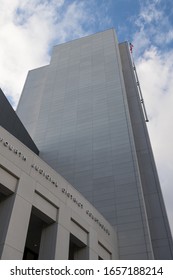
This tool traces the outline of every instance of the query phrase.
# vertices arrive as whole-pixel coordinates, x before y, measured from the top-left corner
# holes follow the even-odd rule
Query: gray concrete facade
[[[127,79],[124,80],[126,73],[122,71],[122,60],[124,68],[123,53],[119,51],[119,47],[114,30],[110,29],[99,33],[54,47],[51,59],[50,65],[30,71],[27,78],[17,110],[18,114],[40,151],[40,157],[64,177],[90,201],[115,228],[118,236],[119,259],[153,259],[172,258],[170,247],[171,235],[163,237],[168,246],[158,252],[153,242],[160,242],[157,238],[153,241],[148,216],[149,215],[146,195],[144,195],[142,172],[139,154],[137,150],[133,121],[130,110],[128,95],[128,84]],[[155,231],[160,222],[159,217],[156,225]],[[129,67],[129,71],[133,72],[133,69]],[[146,149],[152,149],[149,145]]]
[[[22,143],[3,128],[0,125],[0,259],[5,260],[39,259],[43,260],[52,259],[60,260],[77,259],[93,260],[104,259],[118,259],[118,253],[116,232],[106,219],[75,189],[61,176]]]

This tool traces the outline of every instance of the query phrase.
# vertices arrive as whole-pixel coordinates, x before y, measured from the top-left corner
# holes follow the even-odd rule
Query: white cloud
[[[136,64],[140,82],[146,106],[150,121],[148,125],[149,132],[158,170],[162,188],[171,225],[172,231],[173,233],[173,206],[172,201],[173,163],[173,150],[172,146],[173,140],[173,132],[172,128],[173,112],[172,108],[173,100],[173,51],[168,49],[166,43],[170,43],[173,38],[172,33],[172,27],[165,13],[158,8],[159,1],[149,1],[149,4],[141,12],[137,20],[138,31],[134,35],[134,40],[133,40]],[[158,30],[157,25],[160,21],[161,23]],[[163,38],[168,38],[163,44]]]
[[[145,25],[150,23],[154,21],[160,21],[162,18],[163,12],[161,10],[157,9],[156,10],[156,6],[160,3],[160,0],[146,0],[148,1],[143,1],[142,4],[141,10],[139,16],[136,21],[136,23],[139,27],[143,27]]]
[[[163,47],[167,44],[172,42],[173,40],[173,34],[171,22],[169,17],[168,14],[171,13],[172,5],[169,1],[167,2],[168,6],[166,10],[164,3],[165,4],[163,0],[144,0],[142,1],[141,2],[141,8],[140,12],[138,16],[135,20],[135,24],[138,30],[135,35],[134,38],[134,43],[136,43],[141,47],[144,40],[144,44],[142,50],[150,45],[148,44],[151,43],[161,47]],[[147,39],[147,43],[146,45],[146,41]]]
[[[1,61],[0,69],[1,75],[0,84],[5,93],[13,98],[15,105],[18,99],[28,70],[35,67],[39,66],[48,62],[48,58],[47,54],[48,42],[53,38],[53,32],[51,28],[53,24],[54,8],[56,7],[53,3],[45,14],[44,7],[46,0],[44,4],[40,4],[40,1],[26,1],[14,0],[16,1],[2,0],[1,5],[0,13],[1,23],[0,35],[1,45],[0,59]],[[22,14],[18,12],[22,10]],[[61,5],[64,3],[61,0]]]

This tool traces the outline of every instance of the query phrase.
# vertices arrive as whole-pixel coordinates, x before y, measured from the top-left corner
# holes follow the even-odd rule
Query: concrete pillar
[[[98,254],[96,253],[98,250],[98,240],[97,235],[95,231],[91,230],[89,234],[89,259],[92,260],[98,260]]]
[[[67,229],[66,223],[68,223],[69,219],[69,213],[66,211],[63,212],[61,208],[58,215],[57,220],[57,221],[53,223],[48,225],[43,229],[41,239],[39,254],[39,259],[47,259],[64,260],[68,260],[69,255],[69,251],[70,233]]]
[[[35,182],[30,176],[23,172],[22,172],[16,188],[16,193],[10,195],[6,198],[0,203],[0,222],[1,220],[0,229],[0,258],[3,259],[11,259],[9,260],[16,259],[23,259],[23,255],[27,234],[30,217],[31,214],[32,202],[34,192]]]
[[[56,244],[57,240],[58,225],[55,221],[55,223],[48,225],[42,230],[41,242],[40,244],[39,255],[39,259],[43,260],[46,259],[50,259],[48,260],[55,259]]]
[[[23,255],[26,239],[28,227],[31,211],[31,204],[25,200],[20,196],[13,194],[6,198],[0,205],[0,218],[1,222],[0,229],[0,258],[3,260],[13,259],[17,260],[21,260],[23,257]]]
[[[69,254],[69,248],[70,234],[68,230],[60,224],[58,226],[58,230],[56,246],[55,251],[55,259],[58,260],[68,260]]]

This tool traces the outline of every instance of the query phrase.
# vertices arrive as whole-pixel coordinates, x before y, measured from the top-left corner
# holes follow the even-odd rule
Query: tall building
[[[40,151],[40,157],[79,191],[109,222],[117,232],[118,244],[119,259],[173,259],[172,239],[157,173],[139,95],[139,90],[131,60],[128,43],[118,44],[114,30],[110,29],[93,35],[55,46],[52,55],[50,64],[29,72],[17,110],[18,115]]]

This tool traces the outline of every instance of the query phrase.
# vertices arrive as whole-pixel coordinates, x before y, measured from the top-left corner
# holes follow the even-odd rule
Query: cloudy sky
[[[157,166],[162,188],[171,225],[173,232],[173,139],[173,131],[172,127],[173,115],[173,11],[172,0],[11,0],[0,0],[0,86],[15,109],[19,99],[25,80],[28,70],[42,66],[49,63],[51,50],[54,45],[110,28],[115,27],[119,42],[126,41],[132,42],[134,46],[133,53],[147,111],[150,122],[147,124],[150,135]]]

